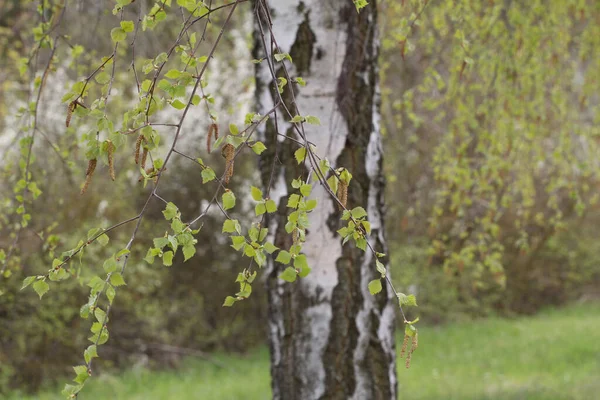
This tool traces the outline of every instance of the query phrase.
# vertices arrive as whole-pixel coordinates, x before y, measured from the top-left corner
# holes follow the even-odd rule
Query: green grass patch
[[[466,400],[585,400],[597,398],[600,388],[600,304],[588,304],[543,312],[536,316],[511,320],[493,319],[436,327],[421,327],[419,334],[419,349],[414,353],[411,368],[405,369],[403,360],[398,360],[399,398],[421,400],[455,399]],[[270,384],[268,352],[263,348],[245,356],[214,356],[228,367],[222,368],[200,359],[189,359],[179,370],[151,371],[140,369],[127,371],[121,374],[102,375],[89,380],[81,399],[113,399],[117,400],[178,399],[270,399]],[[8,399],[34,399],[43,400],[60,398],[55,388],[31,397],[16,394]]]

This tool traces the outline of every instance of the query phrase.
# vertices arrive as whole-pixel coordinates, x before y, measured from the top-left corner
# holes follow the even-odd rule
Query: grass
[[[405,369],[403,360],[399,360],[398,370],[400,399],[431,400],[437,399],[452,400],[585,400],[596,398],[600,392],[600,304],[587,304],[543,312],[534,317],[520,318],[512,320],[492,319],[439,327],[422,327],[419,336],[419,349],[414,353],[411,369]],[[127,371],[119,375],[103,375],[90,380],[80,398],[84,400],[117,399],[137,400],[158,399],[208,399],[212,400],[247,399],[270,399],[268,352],[263,348],[245,356],[220,356],[216,358],[232,368],[225,369],[197,359],[190,359],[182,369],[157,372],[140,369]],[[55,389],[29,397],[16,394],[8,400],[44,400],[62,398]]]

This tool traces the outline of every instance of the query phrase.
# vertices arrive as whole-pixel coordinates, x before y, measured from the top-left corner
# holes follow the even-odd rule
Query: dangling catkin
[[[226,161],[225,184],[228,184],[230,179],[233,175],[234,171],[234,165],[235,147],[228,143],[223,146],[222,151],[222,155]]]
[[[67,114],[65,124],[66,122],[66,127],[69,127],[70,125],[71,120],[73,111],[74,111],[76,106],[76,103],[77,102],[73,101],[69,103],[67,110]]]
[[[298,242],[299,238],[299,230],[296,226],[292,232],[292,237],[293,243],[295,246]]]
[[[109,140],[108,139],[107,144],[108,162],[109,172],[110,176],[113,181],[115,181],[116,177],[115,178],[114,161],[114,157],[115,145]]]
[[[401,358],[403,358],[405,354],[408,343],[409,337],[406,333],[404,336],[404,338],[403,343],[401,348],[400,357]]]
[[[88,165],[86,172],[86,178],[84,184],[84,185],[81,190],[81,195],[83,195],[87,190],[91,181],[91,179],[95,170],[97,163],[97,159],[93,159],[89,160]]]
[[[338,185],[337,196],[341,204],[339,207],[341,211],[342,210],[346,207],[347,203],[348,189],[348,183],[342,180],[339,180]]]
[[[142,169],[145,169],[146,162],[148,153],[148,149],[145,147],[144,146],[141,158],[140,165]]]
[[[140,156],[140,149],[142,142],[144,139],[144,138],[143,134],[140,134],[137,138],[135,145],[135,151],[134,155],[135,164],[139,164]]]
[[[207,152],[209,153],[211,152],[211,148],[213,133],[214,135],[214,140],[217,140],[219,136],[219,127],[216,123],[212,123],[209,127],[207,137]]]

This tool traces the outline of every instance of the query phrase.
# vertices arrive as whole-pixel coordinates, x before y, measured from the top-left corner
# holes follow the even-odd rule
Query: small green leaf
[[[97,350],[97,346],[92,344],[93,345],[88,346],[88,347],[84,352],[84,358],[87,364],[88,363],[94,358],[98,357]]]
[[[307,123],[315,125],[321,125],[321,123],[318,117],[314,116],[307,115],[306,117],[305,115],[305,119]]]
[[[239,134],[239,130],[236,124],[230,123],[229,126],[229,130],[232,135],[237,135]]]
[[[295,269],[291,267],[287,267],[279,276],[279,278],[283,280],[291,283],[295,281],[297,278],[297,273]]]
[[[125,40],[127,36],[127,33],[120,27],[116,27],[111,30],[111,37],[114,42],[119,42]]]
[[[360,207],[357,207],[353,209],[352,208],[351,213],[352,217],[356,219],[359,219],[367,215],[367,213],[364,208]]]
[[[235,298],[231,296],[227,296],[223,304],[223,307],[231,307],[236,301],[236,299]]]
[[[275,251],[279,249],[279,248],[270,242],[266,242],[265,244],[264,242],[263,248],[270,254],[271,254]]]
[[[245,246],[246,242],[245,237],[243,236],[231,236],[232,242],[232,247],[237,251],[238,251],[243,247]]]
[[[120,24],[121,27],[124,32],[131,32],[134,30],[135,26],[133,21],[121,21]]]
[[[110,273],[116,271],[118,267],[116,260],[114,257],[109,257],[103,264],[103,268],[106,273]]]
[[[101,234],[97,239],[101,246],[105,246],[107,245],[109,241],[109,237],[105,234]]]
[[[171,102],[171,106],[178,110],[181,110],[185,108],[186,106],[184,103],[177,99],[176,99]]]
[[[222,197],[223,209],[226,210],[230,209],[234,207],[236,203],[236,199],[234,193],[228,190],[222,195]]]
[[[30,284],[34,282],[37,277],[35,276],[30,276],[26,278],[25,278],[22,285],[21,290],[22,290],[29,286]]]
[[[287,207],[297,209],[300,198],[301,197],[297,194],[291,194],[289,197],[287,205]]]
[[[304,118],[301,116],[300,115],[296,115],[289,121],[292,123],[299,123],[304,121]]]
[[[271,199],[270,199],[265,202],[266,207],[266,211],[269,213],[273,213],[273,212],[277,211],[277,205],[275,201]]]
[[[215,179],[216,177],[214,170],[209,167],[207,167],[203,169],[201,173],[203,181],[203,183],[206,183],[211,181]]]
[[[262,191],[258,188],[253,186],[251,186],[251,192],[252,198],[256,201],[260,201],[263,199],[263,195]]]
[[[281,250],[278,254],[278,255],[275,261],[283,264],[287,264],[289,263],[291,259],[291,255],[288,251],[284,250]]]
[[[301,269],[303,270],[308,268],[308,265],[306,255],[302,254],[299,254],[294,260],[294,266],[295,268],[300,270]]]
[[[295,151],[294,156],[298,164],[300,164],[305,160],[306,156],[306,149],[305,147],[301,147]]]
[[[251,147],[254,152],[258,155],[262,154],[267,148],[262,142],[258,141],[251,146]]]
[[[382,284],[379,278],[374,280],[372,280],[368,285],[369,292],[373,295],[377,294],[378,293],[382,290]]]
[[[166,220],[170,220],[177,216],[179,211],[177,207],[174,203],[170,202],[169,202],[163,212],[163,214]]]
[[[233,233],[237,231],[236,227],[239,223],[238,220],[228,219],[226,220],[225,220],[223,224],[222,233]]]
[[[125,280],[124,282],[123,276],[119,273],[112,273],[110,278],[110,282],[112,286],[117,287],[121,286],[126,285]]]
[[[310,194],[312,189],[312,185],[310,184],[304,184],[300,187],[300,191],[301,193],[304,197],[308,197]]]
[[[176,79],[180,77],[182,72],[177,69],[170,69],[164,76],[170,79]]]
[[[184,257],[184,262],[186,261],[195,255],[196,251],[196,249],[194,245],[193,244],[189,244],[185,246],[182,249]]]
[[[383,263],[376,259],[376,266],[377,270],[381,275],[382,278],[384,278],[386,274],[386,269]]]
[[[44,296],[43,295],[49,291],[49,287],[48,283],[46,283],[45,279],[41,279],[43,280],[37,280],[37,281],[33,283],[33,288],[35,292],[39,295],[40,299]]]
[[[168,267],[171,266],[172,266],[173,258],[174,255],[172,251],[168,251],[164,253],[163,254],[163,264]]]
[[[255,209],[255,215],[258,216],[265,214],[266,210],[267,211],[265,203],[261,202],[261,203],[256,204]]]

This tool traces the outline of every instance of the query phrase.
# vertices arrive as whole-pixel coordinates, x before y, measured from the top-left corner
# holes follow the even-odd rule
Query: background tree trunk
[[[367,283],[377,275],[372,255],[349,244],[343,247],[338,233],[341,213],[322,187],[315,185],[313,195],[320,203],[310,215],[310,224],[304,246],[312,271],[309,276],[290,284],[278,278],[283,266],[270,261],[267,272],[272,385],[274,399],[396,399],[397,382],[395,362],[393,293],[386,287],[378,296],[369,295]],[[364,206],[372,225],[371,244],[377,251],[384,252],[382,153],[379,124],[377,1],[373,1],[358,14],[351,0],[277,0],[268,3],[274,38],[281,53],[289,52],[295,65],[289,70],[292,78],[299,76],[307,81],[307,86],[296,92],[296,105],[285,91],[283,97],[289,109],[301,115],[312,115],[320,118],[322,126],[306,125],[307,138],[317,146],[317,153],[331,162],[333,167],[347,167],[353,175],[348,194],[348,207]],[[279,205],[278,212],[268,221],[275,245],[288,250],[293,240],[285,231],[287,195],[293,190],[289,185],[292,179],[306,175],[306,170],[294,160],[293,153],[299,147],[295,143],[277,136],[277,132],[297,138],[282,109],[276,121],[269,121],[262,133],[268,149],[263,155],[261,169],[264,184],[268,187],[271,181],[272,161],[277,157],[270,195]],[[266,61],[257,65],[257,99],[260,111],[267,111],[278,97]],[[265,57],[258,21],[256,35],[256,58]],[[271,47],[268,20],[263,13],[260,21],[264,29],[267,47]],[[281,63],[275,63],[276,74],[283,74]],[[256,6],[264,12],[263,0],[256,0]]]

